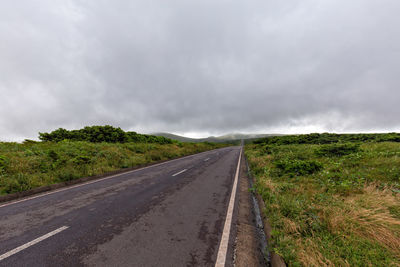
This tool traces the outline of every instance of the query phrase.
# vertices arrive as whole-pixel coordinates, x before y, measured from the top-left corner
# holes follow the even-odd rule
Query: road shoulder
[[[258,238],[258,234],[253,206],[250,191],[249,193],[250,184],[246,166],[245,157],[242,155],[240,171],[238,194],[238,208],[237,227],[236,225],[237,232],[235,248],[235,266],[241,267],[254,266],[266,266],[264,259],[263,253],[260,247],[260,242]]]

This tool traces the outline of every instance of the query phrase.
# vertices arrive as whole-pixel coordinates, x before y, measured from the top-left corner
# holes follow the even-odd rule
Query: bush
[[[150,155],[150,159],[153,161],[158,161],[162,159],[161,156],[162,155],[151,153]]]
[[[342,156],[351,154],[360,151],[360,147],[359,144],[353,144],[348,143],[344,144],[339,144],[323,145],[314,150],[314,153],[318,156]]]
[[[107,142],[108,143],[124,143],[128,142],[139,143],[149,143],[168,144],[172,144],[173,140],[160,136],[147,135],[143,134],[139,134],[135,132],[125,132],[120,127],[116,128],[112,126],[107,125],[105,126],[88,126],[78,130],[71,130],[71,131],[61,128],[58,129],[49,133],[39,133],[39,139],[43,141],[47,141],[58,142],[65,140],[80,141],[85,141],[95,143]]]
[[[18,174],[17,176],[6,180],[7,181],[3,188],[3,191],[6,193],[14,193],[23,191],[28,190],[32,188],[32,186],[30,182],[30,178],[22,174]]]
[[[291,176],[296,176],[309,175],[319,171],[322,170],[323,166],[322,164],[316,161],[308,160],[292,160],[287,159],[283,160],[277,161],[275,163],[275,167],[279,169],[282,175],[283,174],[287,174]]]
[[[50,150],[48,153],[48,155],[53,161],[57,161],[59,159],[59,155],[54,150]]]
[[[91,158],[90,157],[81,155],[82,156],[78,156],[73,159],[73,163],[79,166],[79,165],[83,165],[88,164],[91,162]]]
[[[0,172],[5,171],[9,163],[9,160],[4,156],[0,155]]]
[[[269,155],[272,154],[273,154],[273,146],[267,145],[264,147],[264,150],[265,154]]]
[[[273,144],[278,145],[301,144],[326,144],[354,142],[400,142],[400,133],[369,134],[344,134],[322,133],[323,134],[315,133],[310,134],[300,135],[273,136],[259,139],[252,142],[255,144]]]
[[[81,176],[73,171],[65,170],[67,171],[61,172],[57,175],[57,176],[60,181],[65,182],[73,180]]]

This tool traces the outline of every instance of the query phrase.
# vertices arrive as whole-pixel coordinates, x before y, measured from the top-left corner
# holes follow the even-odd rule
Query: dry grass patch
[[[263,178],[261,182],[264,187],[267,188],[273,192],[277,191],[276,190],[276,186],[275,184],[271,179],[267,178]]]
[[[353,211],[350,218],[357,226],[353,229],[355,234],[378,242],[390,250],[398,257],[400,257],[400,219],[394,217],[389,211],[389,207],[393,205],[398,205],[400,202],[399,196],[394,194],[388,189],[381,190],[377,189],[375,185],[371,185],[364,187],[364,194],[357,195],[349,197],[344,202],[351,207]]]
[[[285,233],[292,234],[299,234],[299,227],[296,223],[288,218],[284,217],[283,219],[282,217],[283,226],[283,230],[284,228]]]
[[[296,245],[297,243],[298,251],[298,258],[300,262],[303,266],[322,267],[330,267],[337,266],[337,265],[333,263],[323,255],[322,254],[319,247],[315,242],[313,239],[308,239],[304,240],[297,240]],[[340,266],[350,266],[347,262],[343,261],[342,260]]]

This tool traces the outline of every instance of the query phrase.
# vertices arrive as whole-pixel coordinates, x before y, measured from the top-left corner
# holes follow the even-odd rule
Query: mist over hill
[[[158,136],[162,136],[167,138],[177,140],[183,142],[213,142],[217,143],[236,142],[243,139],[243,140],[250,139],[256,139],[271,136],[276,136],[280,134],[249,134],[233,133],[220,136],[212,136],[205,138],[191,138],[173,134],[160,132],[161,133],[152,133],[152,135]]]

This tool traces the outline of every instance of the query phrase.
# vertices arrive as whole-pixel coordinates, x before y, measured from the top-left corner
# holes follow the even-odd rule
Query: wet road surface
[[[15,203],[0,205],[0,266],[214,266],[216,259],[241,147],[229,147],[198,154],[107,178]],[[233,241],[231,236],[226,266],[232,265]],[[231,234],[235,232],[234,225]]]

